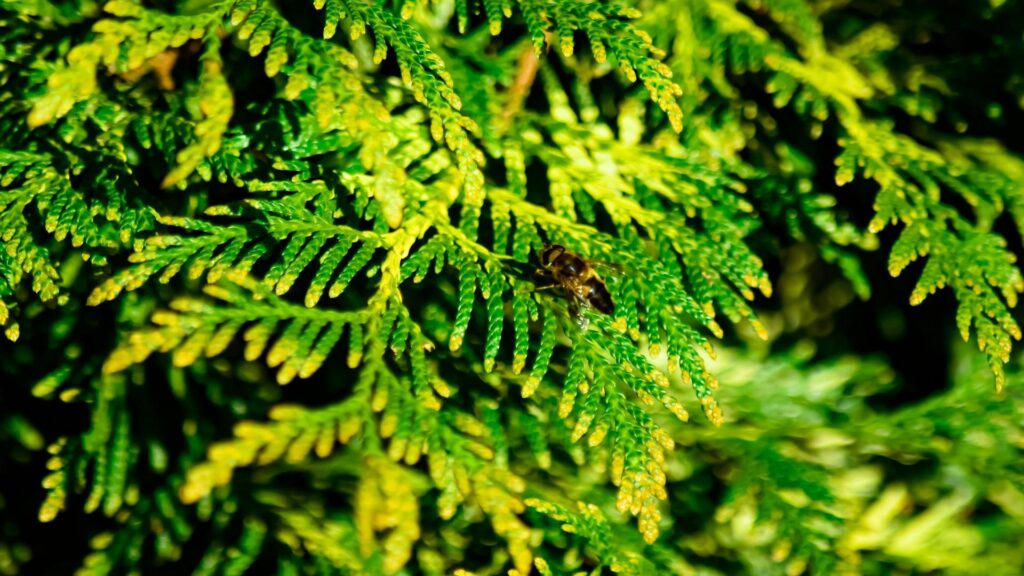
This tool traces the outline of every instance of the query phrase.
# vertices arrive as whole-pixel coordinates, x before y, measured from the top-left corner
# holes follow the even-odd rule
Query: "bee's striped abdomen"
[[[614,311],[614,305],[609,292],[605,284],[599,279],[595,277],[591,277],[586,282],[587,292],[587,299],[592,306],[599,311],[605,314],[612,314]]]

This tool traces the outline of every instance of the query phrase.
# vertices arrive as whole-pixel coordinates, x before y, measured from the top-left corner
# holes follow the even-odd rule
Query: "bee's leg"
[[[537,289],[553,287],[559,285],[550,270],[542,268],[535,270],[533,277],[533,282],[537,288]]]
[[[517,294],[526,294],[554,289],[561,288],[561,286],[556,284],[551,284],[553,285],[548,285],[526,289],[517,290],[513,293]]]
[[[531,280],[534,286],[531,290],[523,290],[522,293],[548,290],[555,288],[561,288],[561,286],[556,280],[550,270],[539,268],[534,271]]]
[[[543,269],[539,269],[535,271],[532,279],[533,287],[528,289],[517,290],[516,293],[527,293],[553,289],[562,287],[556,282],[550,271]]]

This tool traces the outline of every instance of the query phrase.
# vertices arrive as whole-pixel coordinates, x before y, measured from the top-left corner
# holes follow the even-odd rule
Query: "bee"
[[[593,263],[568,251],[562,245],[548,245],[540,252],[540,262],[542,267],[534,273],[540,288],[556,288],[560,287],[564,290],[572,308],[577,313],[582,309],[593,308],[604,314],[612,314],[615,308],[608,289],[605,283],[598,274]]]

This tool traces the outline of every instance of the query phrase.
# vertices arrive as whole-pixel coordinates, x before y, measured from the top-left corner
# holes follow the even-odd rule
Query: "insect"
[[[568,251],[562,245],[547,245],[540,253],[541,268],[534,273],[540,288],[555,288],[560,287],[564,290],[573,310],[578,313],[580,308],[584,309],[593,308],[604,314],[613,314],[614,304],[606,284],[597,273],[593,263]],[[581,319],[581,325],[585,326],[585,321]]]

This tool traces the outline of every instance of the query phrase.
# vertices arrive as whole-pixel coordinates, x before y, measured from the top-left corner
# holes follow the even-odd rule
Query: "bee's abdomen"
[[[605,314],[612,314],[614,311],[614,304],[607,288],[603,282],[596,278],[591,278],[586,281],[587,295],[588,302],[597,310]]]

